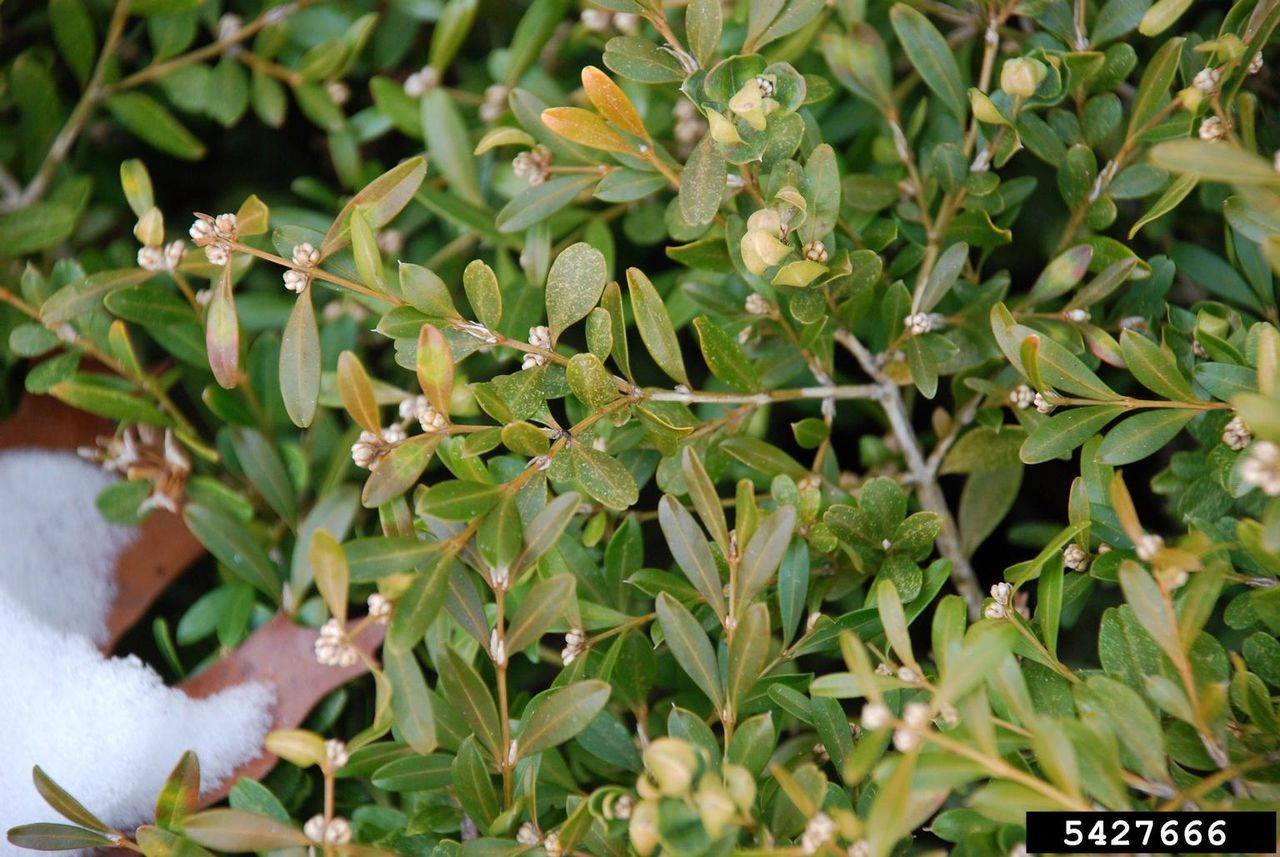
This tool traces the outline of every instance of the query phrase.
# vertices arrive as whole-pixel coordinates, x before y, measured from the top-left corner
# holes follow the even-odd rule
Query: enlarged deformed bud
[[[1000,88],[1011,97],[1020,98],[1031,98],[1047,75],[1047,69],[1044,64],[1034,59],[1023,57],[1018,57],[1006,61],[1002,67],[1000,78]]]
[[[629,820],[628,833],[632,847],[640,857],[647,857],[655,851],[659,844],[658,813],[658,805],[656,801],[646,800],[636,805]]]
[[[1019,409],[1024,410],[1031,407],[1035,402],[1035,392],[1032,388],[1025,384],[1020,384],[1015,389],[1010,392],[1009,397],[1010,404]]]
[[[1050,414],[1056,409],[1056,405],[1048,401],[1041,393],[1037,392],[1033,398],[1033,403],[1037,411],[1043,414]]]
[[[646,767],[660,793],[665,796],[674,797],[686,794],[691,786],[693,777],[697,767],[697,758],[689,744],[681,740],[668,737],[661,737],[650,742],[643,755]]]
[[[804,256],[806,260],[825,264],[829,259],[829,255],[824,243],[818,239],[805,245],[804,250]]]

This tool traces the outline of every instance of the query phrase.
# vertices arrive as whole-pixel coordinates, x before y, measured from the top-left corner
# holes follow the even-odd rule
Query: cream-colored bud
[[[1001,69],[1000,88],[1011,97],[1022,98],[1029,98],[1033,96],[1047,75],[1047,68],[1039,61],[1024,57],[1018,57],[1006,61]]]
[[[668,737],[660,737],[651,742],[644,752],[644,761],[660,792],[666,796],[681,796],[689,790],[697,764],[697,758],[689,744],[683,741]]]
[[[647,857],[654,852],[659,843],[658,820],[658,806],[656,802],[647,800],[641,802],[634,807],[629,821],[628,830],[630,840],[632,846],[640,857]]]

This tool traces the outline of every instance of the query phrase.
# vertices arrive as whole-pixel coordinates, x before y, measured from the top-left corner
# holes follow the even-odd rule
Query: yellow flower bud
[[[697,758],[689,744],[674,738],[664,737],[653,740],[644,752],[644,761],[659,791],[666,796],[680,796],[688,792],[698,763]]]
[[[694,800],[703,825],[713,838],[718,838],[737,813],[735,803],[725,786],[713,775],[703,776],[699,784]]]
[[[743,142],[733,122],[726,118],[716,111],[708,109],[707,117],[712,138],[717,142],[723,145],[730,145]]]
[[[324,739],[316,733],[300,729],[284,729],[270,732],[265,739],[265,747],[267,751],[280,757],[299,767],[304,768],[319,764],[326,759],[326,751]]]
[[[727,762],[722,768],[722,772],[730,797],[741,812],[749,814],[755,799],[757,788],[755,778],[745,767]]]
[[[764,130],[767,124],[766,119],[765,98],[761,90],[758,78],[752,78],[744,84],[741,89],[729,100],[729,107],[732,112],[742,118],[757,130]]]
[[[164,225],[163,216],[159,208],[152,206],[138,220],[134,229],[134,234],[140,243],[148,247],[156,247],[162,244],[164,240]]]
[[[761,274],[768,268],[778,264],[790,254],[791,250],[789,245],[781,241],[773,234],[764,230],[750,230],[741,238],[740,247],[744,264],[753,274]]]
[[[971,108],[979,121],[987,124],[1006,125],[1009,123],[988,96],[976,88],[969,91]]]
[[[632,846],[640,857],[647,857],[657,848],[659,840],[658,825],[658,804],[654,801],[646,800],[639,803],[633,810],[629,823],[628,830]]]
[[[1023,57],[1011,59],[1005,62],[1001,70],[1000,87],[1004,92],[1013,97],[1029,98],[1033,96],[1047,74],[1047,68],[1037,60]]]

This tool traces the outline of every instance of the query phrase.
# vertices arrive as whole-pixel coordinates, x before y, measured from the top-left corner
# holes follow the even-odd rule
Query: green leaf
[[[1171,602],[1166,599],[1159,585],[1151,574],[1136,562],[1125,561],[1120,564],[1118,576],[1121,588],[1127,601],[1139,623],[1161,649],[1176,663],[1184,658],[1184,646],[1180,639],[1178,621]]]
[[[1054,415],[1040,424],[1027,438],[1020,450],[1021,460],[1027,464],[1037,464],[1068,454],[1092,437],[1115,418],[1126,412],[1125,407],[1108,405],[1072,408]]]
[[[599,180],[597,175],[588,174],[559,176],[520,192],[500,210],[493,222],[501,233],[520,232],[548,218],[568,205],[580,194]]]
[[[162,426],[168,426],[172,424],[170,419],[150,402],[106,385],[89,381],[69,380],[56,383],[48,392],[61,401],[75,408],[113,420]]]
[[[702,627],[687,609],[664,591],[656,598],[656,612],[667,644],[680,666],[710,700],[717,711],[724,707],[725,695],[715,657],[710,641]]]
[[[452,647],[447,647],[442,661],[437,664],[445,696],[458,711],[465,723],[472,728],[479,739],[491,753],[493,759],[505,758],[506,749],[501,747],[501,734],[496,706],[487,686],[470,664],[454,651]]]
[[[376,237],[362,209],[357,207],[349,213],[349,226],[353,255],[358,275],[362,283],[378,292],[384,292],[386,288],[381,253],[376,241]]]
[[[1151,206],[1146,213],[1135,222],[1128,233],[1128,238],[1132,239],[1142,228],[1176,209],[1181,202],[1195,189],[1199,181],[1199,177],[1193,174],[1186,174],[1178,177],[1171,182],[1164,192]]]
[[[232,265],[226,264],[222,270],[206,311],[205,346],[209,365],[219,386],[225,389],[232,389],[238,384],[240,376],[240,331],[232,284]]]
[[[279,384],[286,411],[295,425],[304,428],[310,426],[313,421],[319,397],[321,374],[321,348],[310,288],[306,288],[295,300],[281,339],[279,367]]]
[[[474,737],[468,736],[463,742],[454,758],[450,769],[451,783],[464,810],[481,825],[489,826],[500,812],[498,797],[477,742]]]
[[[417,483],[442,438],[437,433],[413,436],[401,442],[375,464],[362,490],[361,503],[366,508],[376,508],[402,495]]]
[[[525,546],[519,563],[522,568],[534,564],[549,550],[554,546],[577,513],[581,497],[575,492],[567,492],[548,503],[530,522],[524,533]]]
[[[760,521],[743,552],[738,574],[738,590],[736,602],[739,606],[749,604],[773,577],[783,559],[795,527],[797,510],[791,506],[783,506]]]
[[[515,614],[511,619],[506,632],[506,644],[509,652],[521,651],[537,641],[574,604],[576,578],[571,574],[560,574],[538,582],[525,594]]]
[[[675,563],[721,619],[725,616],[723,588],[718,568],[705,537],[691,514],[672,495],[665,495],[659,503],[658,520]]]
[[[1159,395],[1176,401],[1189,402],[1199,401],[1192,391],[1190,384],[1180,371],[1172,351],[1166,346],[1159,346],[1140,334],[1130,330],[1121,332],[1120,341],[1121,351],[1128,369],[1141,384]]]
[[[547,276],[546,291],[547,316],[553,344],[568,327],[586,317],[599,302],[608,279],[608,266],[604,255],[589,244],[578,242],[565,249],[554,261]]]
[[[491,268],[481,260],[473,260],[465,269],[463,275],[464,289],[478,320],[492,331],[497,329],[502,316],[502,294],[496,276]]]
[[[966,91],[952,49],[946,40],[923,14],[904,3],[896,3],[890,11],[890,20],[908,58],[919,72],[925,83],[939,98],[956,119],[964,120],[968,105]]]
[[[1157,719],[1135,691],[1121,682],[1096,674],[1074,688],[1075,701],[1086,724],[1115,735],[1123,757],[1133,760],[1139,774],[1163,783],[1168,777],[1165,757],[1164,734]]]
[[[759,389],[759,381],[750,360],[737,341],[720,326],[715,324],[707,316],[700,316],[692,321],[698,336],[702,355],[712,373],[732,389],[744,392],[751,392]]]
[[[397,599],[387,634],[387,648],[409,652],[423,639],[443,605],[448,588],[450,573],[450,558],[446,557],[431,564],[429,568],[417,573],[407,590]]]
[[[519,732],[516,738],[519,758],[528,758],[565,742],[579,734],[603,708],[610,695],[611,687],[602,681],[588,679],[551,690],[531,701],[522,718]]]
[[[469,521],[482,515],[498,502],[504,491],[504,485],[462,480],[452,480],[435,484],[427,489],[418,502],[417,512],[446,520]]]
[[[344,543],[344,552],[347,557],[352,583],[368,583],[386,575],[412,571],[430,562],[441,550],[441,543],[423,541],[413,538],[393,538],[379,536],[352,540]]]
[[[271,509],[292,526],[296,524],[298,512],[296,491],[285,465],[276,448],[266,437],[253,429],[235,428],[228,433],[237,458],[246,478]]]
[[[938,705],[954,704],[989,677],[997,672],[1000,664],[1010,653],[1018,636],[1017,630],[1010,622],[978,629],[968,635],[958,654],[952,659],[948,659],[947,669],[941,677],[935,697]]]
[[[635,268],[628,268],[627,279],[636,326],[645,345],[656,363],[667,375],[679,383],[688,385],[688,379],[675,331],[662,298],[644,273]]]
[[[678,196],[680,211],[685,221],[692,226],[702,226],[713,222],[725,192],[727,169],[725,158],[721,148],[708,133],[701,140],[691,153],[682,172]]]
[[[305,516],[298,530],[291,562],[290,582],[296,597],[304,596],[315,576],[308,555],[312,537],[317,530],[324,529],[340,541],[345,537],[352,523],[358,504],[358,495],[353,486],[342,485],[321,495]]]
[[[68,825],[52,823],[39,823],[16,826],[7,831],[7,840],[16,847],[42,851],[63,851],[113,846],[113,840],[99,833]]]
[[[746,608],[741,614],[731,642],[727,649],[726,694],[729,704],[735,711],[740,710],[749,693],[762,674],[767,663],[772,638],[770,633],[769,612],[766,603],[758,602]]]
[[[331,615],[341,624],[346,624],[350,579],[350,572],[346,557],[338,540],[324,529],[314,531],[312,537],[308,554],[316,585]]]
[[[454,100],[445,87],[434,87],[423,96],[421,106],[422,127],[431,164],[444,179],[453,193],[465,202],[483,208],[487,205],[478,180],[475,158],[464,121]]]
[[[690,51],[702,66],[707,67],[712,64],[719,48],[723,24],[722,20],[723,12],[719,0],[691,0],[686,10],[685,23],[687,39]]]
[[[348,201],[325,235],[320,247],[321,259],[326,258],[350,242],[350,216],[357,208],[361,211],[371,229],[378,230],[391,222],[416,194],[426,175],[426,161],[422,156],[417,156],[401,162],[371,182]]]
[[[196,503],[188,503],[183,510],[183,518],[193,535],[224,565],[238,578],[260,590],[275,602],[280,600],[280,582],[278,570],[261,545],[242,523],[222,510]]]
[[[74,229],[78,216],[77,208],[63,203],[47,201],[34,203],[19,210],[0,213],[0,257],[16,257],[31,254],[62,242],[70,236]]]
[[[186,751],[168,777],[157,798],[155,810],[155,823],[166,830],[180,830],[183,821],[197,810],[201,781],[199,760],[193,751]]]
[[[678,62],[671,54],[660,49],[648,39],[630,36],[616,36],[606,43],[603,59],[606,66],[620,76],[641,83],[669,83],[682,81],[685,76]]]
[[[107,108],[118,121],[140,139],[161,151],[186,160],[196,160],[202,158],[206,152],[204,144],[187,129],[164,107],[149,96],[137,91],[131,91],[110,96],[105,102]]]
[[[309,840],[301,831],[268,817],[233,809],[211,809],[192,816],[183,823],[183,834],[189,839],[208,848],[226,852],[268,851],[309,845]]]
[[[46,325],[54,325],[72,321],[95,309],[104,298],[119,289],[135,285],[150,278],[152,274],[137,268],[103,271],[77,279],[50,295],[40,307],[40,318]]]
[[[34,785],[41,798],[52,808],[66,819],[84,827],[103,832],[110,832],[114,829],[95,816],[69,793],[49,777],[40,767],[36,765],[32,772]]]
[[[572,357],[566,369],[566,378],[570,389],[577,398],[592,411],[596,411],[618,398],[620,394],[612,373],[607,370],[599,357],[590,353],[580,353]]]
[[[635,480],[630,471],[615,458],[584,443],[576,443],[568,450],[578,484],[587,494],[608,508],[620,511],[628,509],[638,501],[639,493]]]
[[[458,315],[447,286],[433,271],[418,265],[401,262],[399,268],[399,279],[402,292],[411,305],[427,315],[444,319],[457,319]]]
[[[1108,465],[1122,465],[1141,460],[1164,448],[1196,415],[1198,411],[1187,409],[1159,409],[1129,417],[1121,422],[1108,432],[1097,452],[1097,460]]]
[[[384,651],[384,672],[392,688],[391,705],[396,731],[414,751],[421,755],[430,755],[438,745],[433,705],[420,667],[413,651],[389,648]]]
[[[1157,144],[1150,150],[1149,161],[1157,167],[1181,174],[1190,174],[1207,181],[1215,181],[1242,186],[1280,187],[1280,172],[1274,170],[1270,162],[1259,156],[1226,143],[1222,144],[1209,143],[1196,139],[1181,139]]]
[[[919,669],[913,654],[906,616],[903,610],[903,605],[897,590],[892,581],[884,578],[876,587],[876,604],[882,627],[890,645],[897,657],[919,674]]]
[[[60,52],[82,86],[88,81],[97,51],[96,40],[92,21],[81,0],[49,0],[48,13],[54,39]]]

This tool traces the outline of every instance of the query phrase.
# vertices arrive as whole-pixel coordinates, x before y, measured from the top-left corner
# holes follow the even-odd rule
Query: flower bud
[[[692,748],[685,742],[670,737],[662,737],[651,742],[644,752],[644,761],[661,794],[668,796],[681,796],[689,790],[697,764],[697,759]]]
[[[267,751],[284,759],[298,767],[304,768],[319,764],[328,759],[324,739],[319,735],[311,731],[299,729],[272,730],[265,738],[265,747]]]
[[[694,800],[701,821],[713,838],[719,837],[736,813],[736,804],[727,788],[714,775],[703,776],[699,784]]]
[[[749,813],[751,808],[754,803],[757,789],[755,777],[745,767],[730,763],[725,763],[722,768],[722,774],[724,778],[728,793],[739,810],[745,814]]]
[[[647,800],[641,802],[633,809],[628,828],[630,838],[632,846],[640,857],[647,857],[657,848],[659,840],[658,829],[658,806],[656,802]]]
[[[1007,60],[1001,69],[1000,87],[1004,92],[1012,97],[1029,98],[1033,96],[1047,75],[1047,70],[1043,63],[1029,58],[1021,57]]]

